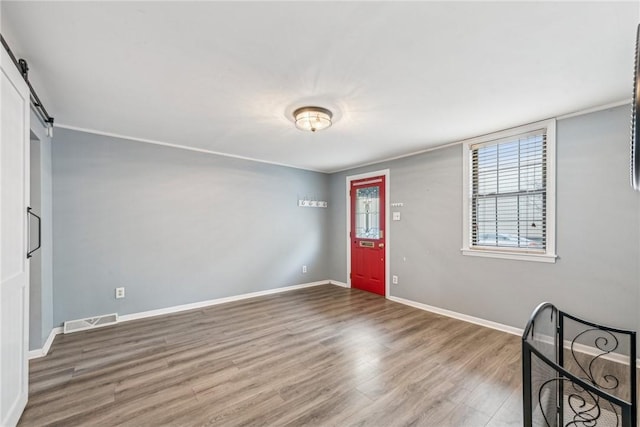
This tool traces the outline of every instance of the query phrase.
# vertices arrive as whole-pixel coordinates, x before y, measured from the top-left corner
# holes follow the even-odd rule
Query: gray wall
[[[29,330],[29,348],[34,349],[41,348],[42,326],[41,316],[42,312],[42,262],[41,251],[38,250],[33,253],[29,263],[29,311],[30,315]],[[41,216],[41,181],[40,140],[31,132],[30,155],[30,201],[29,205],[35,214]],[[37,221],[33,218],[29,218],[31,228],[34,232],[30,233],[30,241],[29,248],[36,248],[38,241],[38,236],[36,231]]]
[[[390,202],[403,202],[401,222],[391,222],[391,269],[401,282],[390,287],[392,295],[521,328],[532,310],[540,301],[549,300],[565,310],[594,321],[620,327],[640,329],[640,195],[630,189],[628,181],[629,107],[621,107],[557,121],[557,246],[559,258],[555,264],[461,256],[462,220],[462,149],[460,145],[328,176],[294,169],[57,129],[53,145],[54,176],[55,302],[55,326],[65,320],[113,312],[124,314],[325,279],[347,282],[345,180],[347,175],[388,168],[392,171]],[[329,209],[297,208],[296,200],[305,196],[329,201]],[[127,296],[123,301],[113,299],[116,286],[126,286]],[[309,274],[300,274],[302,264],[309,265]]]
[[[42,219],[41,249],[35,252],[30,262],[30,329],[29,346],[30,350],[41,348],[49,335],[53,326],[53,262],[52,219],[52,180],[51,157],[51,141],[37,116],[32,111],[31,116],[31,140],[32,157],[31,168],[31,206]],[[33,245],[37,241],[35,231],[32,235]],[[38,222],[32,221],[33,231]]]
[[[460,251],[462,234],[462,147],[458,145],[406,158],[331,175],[330,233],[331,239],[330,278],[346,282],[346,235],[345,176],[389,168],[391,184],[390,202],[404,202],[404,207],[391,209],[402,211],[402,221],[391,223],[391,273],[399,276],[399,285],[391,285],[391,295],[520,328],[524,327],[530,313],[540,301],[551,301],[564,310],[597,322],[632,329],[640,327],[639,309],[640,209],[640,195],[631,190],[629,183],[629,107],[621,107],[557,121],[557,250],[559,258],[555,264],[462,256]]]
[[[328,209],[296,207],[298,198],[316,198],[327,201],[329,177],[324,174],[62,129],[56,129],[53,143],[55,272],[54,325],[68,320],[115,312],[126,314],[327,279]],[[126,287],[126,299],[114,299],[114,289],[120,286]],[[308,274],[301,274],[303,264],[308,265]]]

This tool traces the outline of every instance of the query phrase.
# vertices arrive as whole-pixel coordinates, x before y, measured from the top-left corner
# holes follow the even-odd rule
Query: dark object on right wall
[[[607,327],[577,318],[558,309],[550,303],[542,303],[534,311],[525,329],[522,339],[523,394],[524,427],[637,427],[636,353],[636,332]]]
[[[633,97],[632,106],[631,129],[631,182],[633,189],[640,191],[640,147],[637,146],[640,144],[640,128],[639,123],[640,117],[640,87],[639,83],[640,77],[640,56],[638,51],[640,43],[640,23],[638,26],[636,37],[636,44],[634,66],[634,74]]]

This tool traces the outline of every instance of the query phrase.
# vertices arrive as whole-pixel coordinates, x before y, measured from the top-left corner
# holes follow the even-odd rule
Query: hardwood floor
[[[58,336],[47,357],[31,361],[29,402],[19,426],[61,425],[68,426],[252,425],[393,426],[522,426],[521,399],[520,337],[504,333],[405,306],[365,292],[325,285],[152,318],[128,322],[100,329]]]

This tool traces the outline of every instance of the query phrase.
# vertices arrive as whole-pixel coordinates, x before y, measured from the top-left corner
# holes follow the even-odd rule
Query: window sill
[[[476,249],[463,248],[461,251],[463,255],[468,256],[495,258],[525,261],[549,263],[555,263],[558,256],[554,254],[534,253],[519,253],[513,252],[492,250]]]

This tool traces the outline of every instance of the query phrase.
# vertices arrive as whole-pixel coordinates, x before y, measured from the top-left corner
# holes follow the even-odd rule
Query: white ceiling
[[[18,56],[29,61],[32,82],[57,124],[209,150],[321,171],[335,171],[562,114],[631,98],[635,34],[639,13],[639,2],[342,2],[2,2],[2,33]],[[330,129],[313,135],[296,129],[290,116],[294,108],[312,104],[332,109],[337,119]]]

